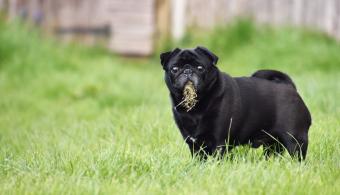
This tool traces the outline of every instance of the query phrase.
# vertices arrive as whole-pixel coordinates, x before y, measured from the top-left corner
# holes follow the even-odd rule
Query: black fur
[[[260,70],[256,72],[251,76],[254,77],[255,77],[264,79],[279,83],[285,83],[290,85],[296,89],[296,87],[294,83],[288,75],[279,71],[273,70]]]
[[[189,146],[191,153],[196,154],[203,158],[218,151],[223,155],[227,151],[238,145],[250,144],[254,148],[263,145],[266,156],[283,152],[285,147],[291,155],[303,160],[306,156],[308,144],[308,130],[311,124],[311,116],[303,101],[299,95],[293,82],[288,75],[278,71],[270,70],[259,70],[250,77],[232,77],[225,73],[219,71],[216,65],[218,57],[204,47],[198,47],[194,49],[179,49],[161,54],[161,63],[165,72],[165,80],[170,92],[173,108],[174,119],[183,137]],[[194,108],[188,112],[183,107],[177,106],[182,100],[182,92],[185,85],[189,80],[193,82],[198,94],[198,102]]]

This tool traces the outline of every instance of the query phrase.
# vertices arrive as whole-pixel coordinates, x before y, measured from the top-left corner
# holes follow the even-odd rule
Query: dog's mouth
[[[187,113],[188,112],[195,106],[198,101],[196,98],[197,98],[197,92],[194,85],[191,81],[188,81],[185,85],[183,91],[183,96],[182,100],[176,107],[181,105],[182,106],[186,109]]]

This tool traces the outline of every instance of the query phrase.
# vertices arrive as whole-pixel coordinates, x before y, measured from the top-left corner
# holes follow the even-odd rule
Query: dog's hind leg
[[[306,157],[308,146],[308,134],[306,133],[302,133],[295,135],[292,134],[288,132],[286,132],[281,134],[280,139],[284,146],[292,157],[297,157],[299,161],[304,160]]]

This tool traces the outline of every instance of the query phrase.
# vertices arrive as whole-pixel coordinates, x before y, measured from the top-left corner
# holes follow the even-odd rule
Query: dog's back
[[[263,79],[278,83],[284,83],[290,85],[296,89],[296,87],[294,83],[290,77],[286,74],[282,72],[274,70],[259,70],[252,74],[252,77],[260,78]]]

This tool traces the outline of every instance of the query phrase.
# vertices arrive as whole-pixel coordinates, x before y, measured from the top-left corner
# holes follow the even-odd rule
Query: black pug
[[[160,55],[162,65],[165,72],[165,81],[170,92],[174,117],[175,121],[193,156],[197,155],[204,160],[208,155],[219,154],[223,155],[237,145],[251,144],[250,146],[256,148],[263,145],[264,149],[264,155],[267,157],[273,154],[283,154],[285,147],[291,156],[296,157],[300,160],[305,159],[308,145],[308,130],[311,124],[311,117],[308,109],[299,95],[294,83],[287,74],[272,70],[259,70],[250,77],[232,77],[220,71],[216,65],[218,57],[204,47],[197,47],[193,49],[175,49]],[[183,99],[183,89],[188,81],[192,82],[197,94],[198,103],[189,111],[181,106],[177,106]]]

